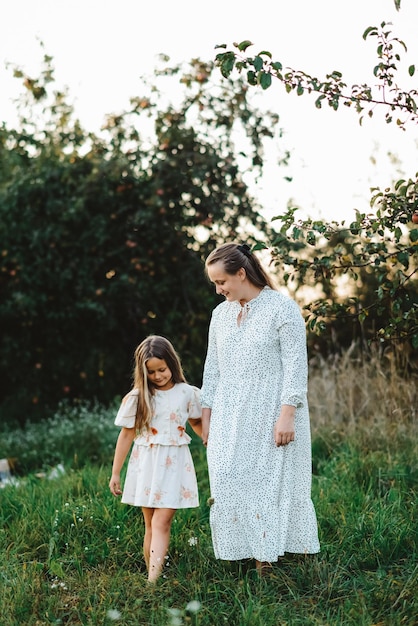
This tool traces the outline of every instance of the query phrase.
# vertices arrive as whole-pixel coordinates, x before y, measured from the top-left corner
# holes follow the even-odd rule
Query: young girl
[[[192,508],[198,506],[198,490],[194,466],[188,444],[191,440],[185,429],[187,420],[196,433],[201,436],[201,408],[198,389],[186,383],[180,360],[171,343],[162,336],[149,336],[135,350],[134,388],[124,397],[114,423],[122,427],[116,445],[111,478],[109,483],[110,491],[116,496],[122,494],[122,503],[142,507],[145,525],[143,548],[149,582],[155,582],[161,572],[168,549],[172,521],[177,508]],[[128,465],[123,493],[121,487],[120,472],[133,442],[133,447]]]

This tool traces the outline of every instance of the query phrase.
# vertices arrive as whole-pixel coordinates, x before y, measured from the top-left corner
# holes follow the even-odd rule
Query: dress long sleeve
[[[201,391],[201,404],[203,408],[211,408],[220,376],[219,367],[217,347],[216,334],[215,328],[218,309],[215,309],[212,314],[208,335],[208,342],[207,353],[204,367],[202,388]]]
[[[278,328],[283,374],[282,392],[280,400],[282,405],[290,405],[300,408],[306,404],[307,390],[307,379],[308,375],[307,358],[306,333],[304,321],[298,306],[294,301],[289,299],[282,302],[279,312],[278,319]]]

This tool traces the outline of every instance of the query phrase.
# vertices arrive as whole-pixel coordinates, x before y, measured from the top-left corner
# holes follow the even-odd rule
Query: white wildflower
[[[201,603],[197,600],[192,600],[186,605],[185,610],[191,613],[197,613],[201,608]]]
[[[119,620],[121,618],[121,614],[119,610],[115,609],[109,609],[107,612],[107,618],[113,621]]]
[[[169,615],[173,617],[179,617],[182,615],[182,611],[180,609],[174,608],[168,608],[166,609]]]

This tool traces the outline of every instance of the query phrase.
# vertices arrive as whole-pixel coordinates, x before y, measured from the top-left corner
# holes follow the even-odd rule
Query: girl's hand
[[[295,437],[294,421],[295,411],[295,407],[288,405],[284,405],[282,408],[281,413],[274,427],[274,439],[277,447],[283,446],[293,441]]]
[[[114,496],[118,496],[122,494],[122,492],[119,475],[112,475],[112,476],[109,483],[109,488],[111,492]]]

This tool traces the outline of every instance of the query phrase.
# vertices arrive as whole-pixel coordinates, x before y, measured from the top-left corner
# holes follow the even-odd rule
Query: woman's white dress
[[[186,423],[189,418],[200,418],[202,413],[199,395],[199,389],[186,383],[180,383],[165,391],[156,390],[154,397],[154,411],[149,430],[140,433],[134,440],[127,468],[121,502],[135,506],[155,508],[191,508],[199,506],[197,481],[193,462],[189,447],[191,439],[186,432]],[[134,428],[138,394],[138,390],[134,389],[125,396],[114,421],[118,427]]]
[[[315,510],[311,498],[311,444],[309,414],[307,400],[307,357],[305,324],[298,306],[292,299],[267,287],[244,307],[241,324],[236,323],[242,306],[237,302],[223,302],[214,309],[211,320],[201,396],[202,406],[212,408],[207,454],[212,504],[210,511],[210,521],[215,558],[230,560],[253,558],[260,561],[273,562],[285,553],[315,553],[320,550]],[[296,406],[295,441],[280,447],[275,446],[273,430],[283,404]]]

